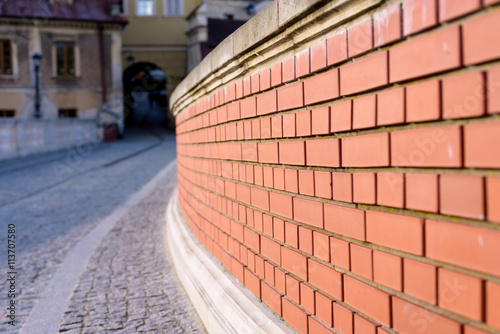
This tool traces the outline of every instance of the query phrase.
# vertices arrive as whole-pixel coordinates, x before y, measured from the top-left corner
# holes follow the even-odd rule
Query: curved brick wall
[[[500,327],[500,152],[500,7],[495,0],[449,0],[364,1],[292,1],[277,1],[254,21],[288,12],[283,7],[299,3],[297,11],[250,46],[225,58],[205,60],[212,65],[190,76],[171,102],[177,117],[177,143],[180,205],[185,219],[196,236],[233,275],[286,322],[301,333],[447,333],[454,334],[499,333]],[[216,54],[229,47],[227,41]]]

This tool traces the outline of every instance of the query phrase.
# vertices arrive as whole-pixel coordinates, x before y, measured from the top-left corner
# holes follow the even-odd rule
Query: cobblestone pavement
[[[91,258],[84,273],[81,277],[64,317],[60,332],[68,333],[106,333],[110,332],[123,333],[205,333],[203,326],[187,300],[187,296],[179,287],[174,268],[167,251],[163,232],[165,227],[165,208],[175,186],[176,175],[168,175],[151,194],[119,221],[106,237]]]
[[[61,153],[32,159],[26,164],[26,159],[15,162],[0,163],[0,222],[3,230],[0,234],[6,236],[8,224],[14,223],[16,227],[16,268],[17,272],[16,289],[16,327],[8,325],[6,306],[9,300],[7,296],[8,288],[6,279],[0,279],[0,333],[18,333],[49,282],[70,250],[90,231],[117,206],[138,190],[160,170],[175,158],[175,135],[157,132],[155,135],[140,133],[128,135],[125,140],[97,146],[91,144],[77,152],[68,149],[66,153]],[[4,245],[4,260],[0,262],[3,275],[7,275],[7,245]]]

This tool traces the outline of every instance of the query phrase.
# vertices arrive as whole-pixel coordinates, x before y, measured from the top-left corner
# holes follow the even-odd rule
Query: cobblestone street
[[[25,324],[30,328],[28,318],[34,309],[44,309],[42,303],[51,298],[47,293],[51,286],[64,285],[64,282],[53,282],[55,273],[62,270],[69,255],[115,208],[123,203],[175,159],[175,140],[172,133],[158,132],[154,134],[137,133],[128,135],[125,140],[97,146],[89,145],[85,150],[69,151],[0,164],[0,215],[5,231],[8,224],[16,224],[16,291],[16,327],[9,325],[6,310],[9,302],[7,280],[0,280],[2,319],[0,333],[18,333]],[[122,216],[102,238],[93,254],[77,254],[88,260],[72,294],[67,296],[63,319],[59,319],[60,333],[105,333],[109,332],[132,333],[142,332],[171,333],[203,333],[204,329],[178,282],[165,247],[164,234],[164,210],[177,180],[174,168],[156,184],[153,190]],[[7,275],[7,260],[1,266]],[[48,333],[42,326],[37,332]],[[22,333],[32,332],[26,329]]]

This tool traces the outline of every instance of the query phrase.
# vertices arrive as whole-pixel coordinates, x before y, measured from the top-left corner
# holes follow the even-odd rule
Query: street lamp
[[[39,53],[35,53],[32,57],[34,65],[35,73],[35,115],[34,113],[35,118],[39,118],[41,117],[40,106],[40,95],[39,78],[39,74],[41,61],[42,57]]]

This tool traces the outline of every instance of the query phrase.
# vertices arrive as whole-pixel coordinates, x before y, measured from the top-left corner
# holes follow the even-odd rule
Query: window
[[[155,0],[137,0],[136,4],[137,14],[139,16],[151,16],[155,15]]]
[[[57,76],[75,76],[75,50],[74,43],[60,42],[56,43],[57,63]]]
[[[78,113],[76,109],[59,109],[58,112],[58,117],[61,118],[76,118],[78,117]]]
[[[12,64],[12,46],[10,41],[8,40],[0,40],[0,75],[12,75],[13,71]]]
[[[182,16],[183,14],[183,0],[164,0],[164,16]]]
[[[13,110],[0,110],[0,118],[11,118],[15,116],[15,111]]]

